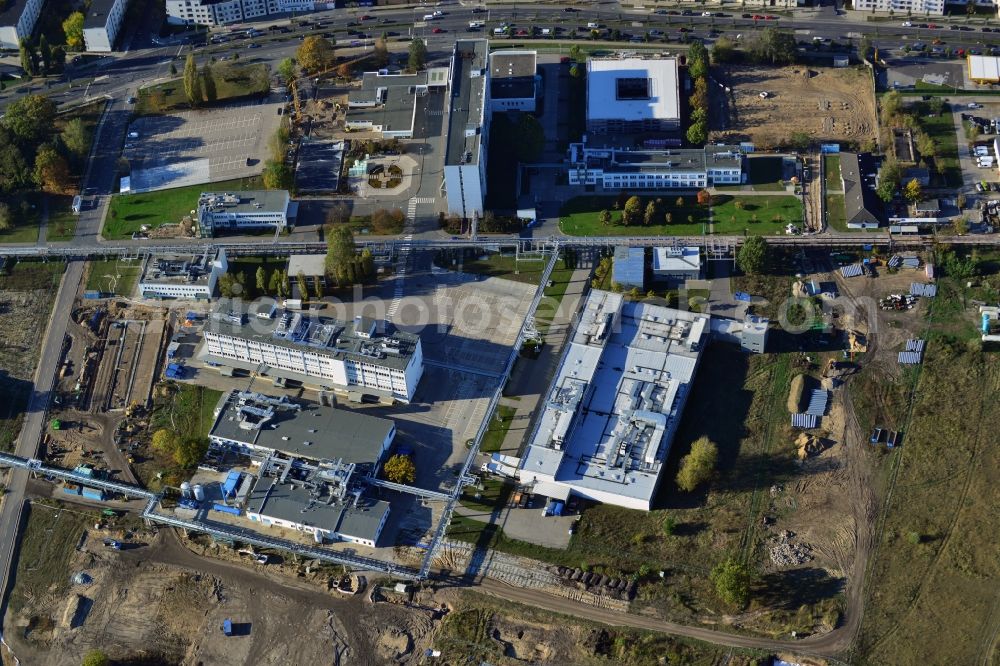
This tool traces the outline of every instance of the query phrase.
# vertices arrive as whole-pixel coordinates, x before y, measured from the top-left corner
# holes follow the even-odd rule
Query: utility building
[[[249,370],[270,376],[296,380],[314,388],[339,391],[359,400],[365,395],[374,396],[385,402],[408,402],[412,400],[423,371],[421,342],[418,335],[397,330],[379,330],[380,322],[360,316],[347,323],[330,318],[314,317],[302,312],[265,310],[252,313],[245,307],[224,299],[205,326],[203,352],[209,359],[226,366]]]
[[[652,272],[655,279],[675,284],[682,284],[689,279],[701,279],[701,259],[700,250],[697,246],[654,247]]]
[[[579,323],[565,349],[525,455],[519,478],[537,493],[562,500],[571,495],[640,510],[650,510],[708,335],[709,316],[638,302],[625,302],[621,295],[592,289],[583,305]]]
[[[219,249],[216,253],[207,249],[203,255],[147,255],[143,265],[138,287],[139,294],[144,298],[157,298],[210,299],[213,294],[219,277],[227,272],[228,266],[225,249]]]

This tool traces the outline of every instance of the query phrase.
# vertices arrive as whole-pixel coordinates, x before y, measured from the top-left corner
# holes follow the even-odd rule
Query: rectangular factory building
[[[678,65],[676,58],[652,58],[631,57],[625,58],[587,59],[587,110],[586,123],[588,132],[602,134],[666,132],[680,130],[680,107]]]
[[[616,191],[625,190],[700,189],[717,185],[742,184],[744,171],[744,155],[738,147],[716,145],[693,149],[637,149],[582,143],[574,143],[569,146],[567,172],[569,184],[595,186]]]
[[[293,402],[286,397],[276,397],[253,392],[234,390],[222,396],[214,412],[215,418],[209,436],[210,444],[249,455],[262,457],[276,453],[312,462],[340,460],[353,465],[368,478],[377,474],[385,454],[389,449],[396,434],[394,423],[390,420],[315,403]]]
[[[490,90],[488,83],[488,40],[458,40],[455,45],[450,65],[451,74],[447,107],[447,130],[444,169],[444,176],[449,213],[468,220],[483,215],[487,183],[486,175],[489,126]]]
[[[558,499],[575,496],[639,510],[650,510],[710,329],[708,316],[640,302],[626,302],[620,294],[592,289],[583,305],[579,323],[565,349],[524,458],[520,476],[521,483],[534,483],[534,492]]]
[[[256,191],[222,192],[204,192],[200,194],[197,206],[197,219],[201,237],[212,238],[224,231],[238,232],[272,228],[279,231],[293,225],[297,210],[297,203],[291,201],[288,190],[262,190]]]
[[[350,322],[314,316],[304,312],[274,311],[266,307],[258,312],[234,301],[222,300],[205,326],[203,352],[209,360],[226,366],[258,371],[265,375],[298,380],[311,387],[350,394],[357,393],[375,396],[385,402],[397,401],[407,403],[412,400],[423,372],[421,340],[418,335],[394,329],[390,332],[384,329],[388,324],[359,316]]]
[[[225,248],[216,251],[206,250],[202,255],[148,255],[144,262],[138,288],[139,295],[144,298],[174,298],[207,300],[212,297],[219,277],[227,272],[228,266]]]

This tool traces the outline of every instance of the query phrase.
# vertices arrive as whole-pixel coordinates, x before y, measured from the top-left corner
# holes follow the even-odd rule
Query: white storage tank
[[[198,501],[205,501],[205,492],[204,487],[200,484],[195,484],[192,489],[193,491],[194,499]]]
[[[180,488],[182,498],[186,499],[190,499],[192,496],[192,491],[191,484],[186,481],[181,483]]]

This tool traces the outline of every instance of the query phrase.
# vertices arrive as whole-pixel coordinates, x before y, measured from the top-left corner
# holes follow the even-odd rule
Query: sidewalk
[[[507,455],[517,455],[521,450],[534,412],[543,395],[547,392],[549,383],[559,361],[571,322],[579,306],[581,296],[592,269],[587,268],[574,271],[564,296],[545,336],[545,344],[536,360],[523,359],[515,367],[500,404],[516,408],[516,410],[500,450]]]

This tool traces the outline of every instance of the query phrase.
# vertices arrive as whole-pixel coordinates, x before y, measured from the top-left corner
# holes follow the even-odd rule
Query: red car
[[[936,28],[940,27],[935,24],[931,23],[932,24],[928,24],[927,28],[930,29],[938,29]]]
[[[359,17],[359,20],[363,21],[372,19],[373,17],[369,15],[366,14]]]
[[[432,30],[432,32],[435,34],[440,34],[445,32],[445,30],[441,28],[437,27]]]
[[[772,15],[767,15],[763,18],[765,18],[765,20],[778,20],[779,18],[778,16]]]
[[[754,21],[766,19],[764,15],[755,14],[751,17]]]

